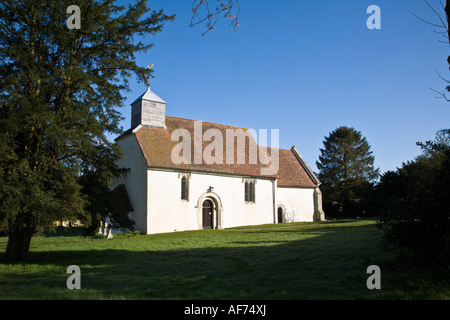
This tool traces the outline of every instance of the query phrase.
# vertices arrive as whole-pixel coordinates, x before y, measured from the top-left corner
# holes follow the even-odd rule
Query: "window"
[[[255,202],[255,182],[249,182],[249,201],[251,202]]]
[[[253,180],[248,180],[244,182],[245,186],[245,202],[255,202],[255,181]]]
[[[181,181],[181,199],[184,200],[189,200],[189,180],[187,176],[182,176]]]

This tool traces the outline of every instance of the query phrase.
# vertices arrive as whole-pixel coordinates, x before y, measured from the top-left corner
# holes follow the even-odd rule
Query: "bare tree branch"
[[[441,76],[438,71],[435,71],[440,78],[446,82],[450,84],[450,81]]]
[[[239,25],[239,19],[240,9],[239,0],[217,0],[221,3],[213,10],[207,0],[194,0],[192,4],[192,11],[193,13],[191,19],[190,27],[201,24],[206,23],[207,30],[202,34],[203,36],[207,33],[213,29],[222,14],[224,18],[232,20],[228,26],[233,26],[235,31]]]
[[[431,10],[438,18],[440,24],[430,22],[423,19],[419,17],[413,13],[414,16],[421,21],[438,28],[446,30],[442,31],[433,30],[433,32],[441,35],[446,41],[439,40],[439,42],[449,44],[450,36],[449,24],[450,20],[450,0],[446,0],[446,4],[445,8],[441,0],[439,0],[440,7],[444,10],[445,14],[445,20],[441,15],[427,0],[423,0]],[[433,91],[439,94],[439,97],[436,98],[442,98],[450,102],[450,99],[446,95],[446,91],[450,93],[450,85],[445,86],[445,91],[440,92],[432,88],[429,88]],[[436,71],[437,75],[444,81],[448,84],[450,84],[450,81],[443,77]],[[450,56],[448,56],[447,61],[450,67]]]
[[[432,23],[428,21],[421,18],[414,13],[412,13],[415,17],[423,22],[436,27],[441,28],[445,28],[446,30],[445,26],[436,24],[434,23]]]
[[[447,30],[447,34],[449,32],[448,27],[448,26],[439,13],[429,4],[427,0],[424,0],[424,1],[428,6],[437,16],[441,23],[441,27],[445,28]],[[442,7],[442,2],[439,0],[439,1]],[[447,22],[448,22],[448,17],[447,20],[446,18]],[[447,3],[448,5],[448,0]]]
[[[441,16],[441,14],[434,9],[427,0],[423,0],[427,5],[435,14],[438,18],[440,22],[439,24],[431,22],[421,18],[414,13],[412,13],[416,18],[423,22],[438,28],[442,28],[446,31],[435,31],[434,29],[434,32],[442,35],[447,39],[449,38],[450,32],[448,28],[448,14],[446,18],[447,22],[447,24]],[[449,0],[447,0],[447,7],[445,8],[449,7]],[[443,7],[441,0],[439,0],[441,7]]]
[[[450,102],[450,99],[448,98],[447,97],[445,93],[446,92],[441,92],[434,89],[430,87],[430,91],[431,90],[436,93],[440,95],[439,96],[435,98],[444,99],[449,102]]]
[[[448,0],[446,1],[446,5],[445,8],[440,0],[441,8],[442,6],[446,14],[447,22],[447,26],[449,26],[450,24],[450,1]],[[448,37],[450,40],[450,31],[447,27]]]

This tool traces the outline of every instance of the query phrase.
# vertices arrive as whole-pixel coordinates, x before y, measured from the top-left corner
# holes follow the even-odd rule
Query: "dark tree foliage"
[[[371,197],[373,206],[380,216],[379,225],[384,231],[382,244],[387,249],[397,252],[402,257],[417,263],[432,263],[450,267],[450,128],[438,131],[435,140],[417,144],[422,148],[423,153],[414,160],[403,164],[395,171],[389,171],[383,174]],[[445,19],[428,1],[423,0],[438,18],[438,22],[434,23],[418,18],[423,21],[438,28],[435,32],[442,35],[445,40],[440,42],[448,44],[450,37],[449,23],[450,19],[450,0],[446,1],[445,8],[441,0],[439,4],[445,13]],[[450,91],[450,84],[444,92],[435,91],[443,98],[450,102],[445,93]],[[450,81],[439,75],[449,85]],[[447,60],[450,66],[450,55]]]
[[[366,213],[366,200],[374,181],[377,179],[379,170],[374,168],[374,157],[369,144],[359,131],[345,126],[341,126],[330,133],[323,142],[324,148],[320,149],[321,154],[316,164],[319,170],[318,177],[321,182],[321,190],[323,194],[323,202],[324,210],[328,218],[341,217],[364,216]]]
[[[383,243],[384,248],[400,253],[402,257],[415,259],[416,263],[430,262],[450,265],[450,148],[448,144],[444,144],[443,141],[450,139],[450,130],[443,130],[439,136],[446,135],[447,139],[442,140],[438,138],[434,141],[430,141],[420,144],[425,152],[415,160],[405,163],[395,171],[388,171],[381,176],[380,181],[374,191],[374,197],[380,216],[379,226],[384,230]]]
[[[86,209],[90,218],[90,225],[88,228],[88,233],[93,234],[99,230],[100,222],[109,221],[114,229],[120,229],[122,230],[133,229],[134,221],[128,217],[129,210],[121,204],[122,195],[117,193],[115,189],[110,189],[116,177],[125,175],[129,170],[117,167],[115,162],[120,158],[121,153],[117,144],[114,144],[115,153],[111,153],[105,148],[99,150],[100,154],[96,158],[91,160],[91,165],[87,166],[83,166],[83,172],[78,181],[82,188],[81,191],[85,195],[88,202]]]
[[[153,44],[134,43],[133,37],[151,35],[161,31],[164,22],[175,17],[166,15],[161,11],[151,13],[144,0],[134,1],[127,7],[115,5],[113,0],[91,0],[77,1],[81,14],[81,29],[68,29],[67,20],[70,15],[65,12],[74,1],[32,0],[5,0],[0,3],[0,226],[9,238],[5,256],[14,259],[27,257],[32,236],[39,228],[50,229],[54,221],[63,220],[89,222],[91,216],[87,208],[89,199],[83,192],[79,177],[99,170],[115,176],[122,171],[113,164],[118,155],[118,148],[105,137],[109,133],[120,134],[119,122],[122,118],[117,108],[122,106],[124,101],[123,92],[129,88],[127,79],[133,74],[146,83],[151,76],[152,70],[136,65],[135,54],[150,49]],[[107,168],[99,169],[98,164],[106,164]]]

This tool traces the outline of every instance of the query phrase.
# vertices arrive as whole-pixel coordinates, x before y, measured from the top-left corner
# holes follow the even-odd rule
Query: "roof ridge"
[[[266,146],[262,146],[258,144],[259,147],[274,149],[276,149],[288,152],[292,152],[292,151],[291,149],[279,148]]]
[[[296,147],[294,145],[291,149],[292,152],[303,167],[307,173],[310,178],[313,182],[314,183],[319,186],[321,184],[319,179],[317,177],[313,171],[306,162],[298,151]]]
[[[232,125],[224,124],[213,122],[201,120],[190,119],[178,117],[172,116],[167,116],[166,114],[166,118],[170,118],[183,120],[190,121],[200,121],[200,122],[209,124],[213,125],[217,125],[229,127],[241,129],[249,130],[249,129],[245,127],[241,127]]]

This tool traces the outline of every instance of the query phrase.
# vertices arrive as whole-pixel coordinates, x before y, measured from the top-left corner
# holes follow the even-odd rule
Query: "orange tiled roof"
[[[316,187],[317,185],[308,173],[309,168],[305,168],[296,156],[293,151],[285,149],[278,149],[279,155],[279,168],[277,173],[269,176],[261,175],[261,169],[268,166],[262,164],[259,160],[259,154],[256,164],[250,164],[249,157],[250,152],[256,152],[258,155],[257,149],[263,149],[269,153],[276,149],[257,146],[255,140],[253,140],[257,150],[251,149],[251,144],[246,140],[245,149],[240,151],[235,140],[234,155],[234,164],[227,164],[226,157],[226,129],[242,129],[245,133],[247,128],[242,128],[226,125],[207,122],[201,122],[202,128],[202,137],[207,129],[214,129],[218,130],[222,133],[223,141],[223,164],[216,163],[210,164],[205,163],[204,160],[200,163],[194,163],[194,120],[166,116],[165,121],[167,129],[154,127],[142,126],[135,131],[135,135],[149,167],[166,168],[182,170],[210,172],[259,177],[277,178],[278,186],[307,187]],[[177,129],[185,129],[189,132],[191,139],[191,162],[185,163],[175,164],[172,160],[171,156],[173,148],[180,142],[171,140],[172,133]],[[212,143],[211,141],[202,141],[202,154],[206,147]],[[245,164],[238,164],[237,160],[240,155],[245,158]],[[132,130],[128,130],[123,136],[131,134]]]

